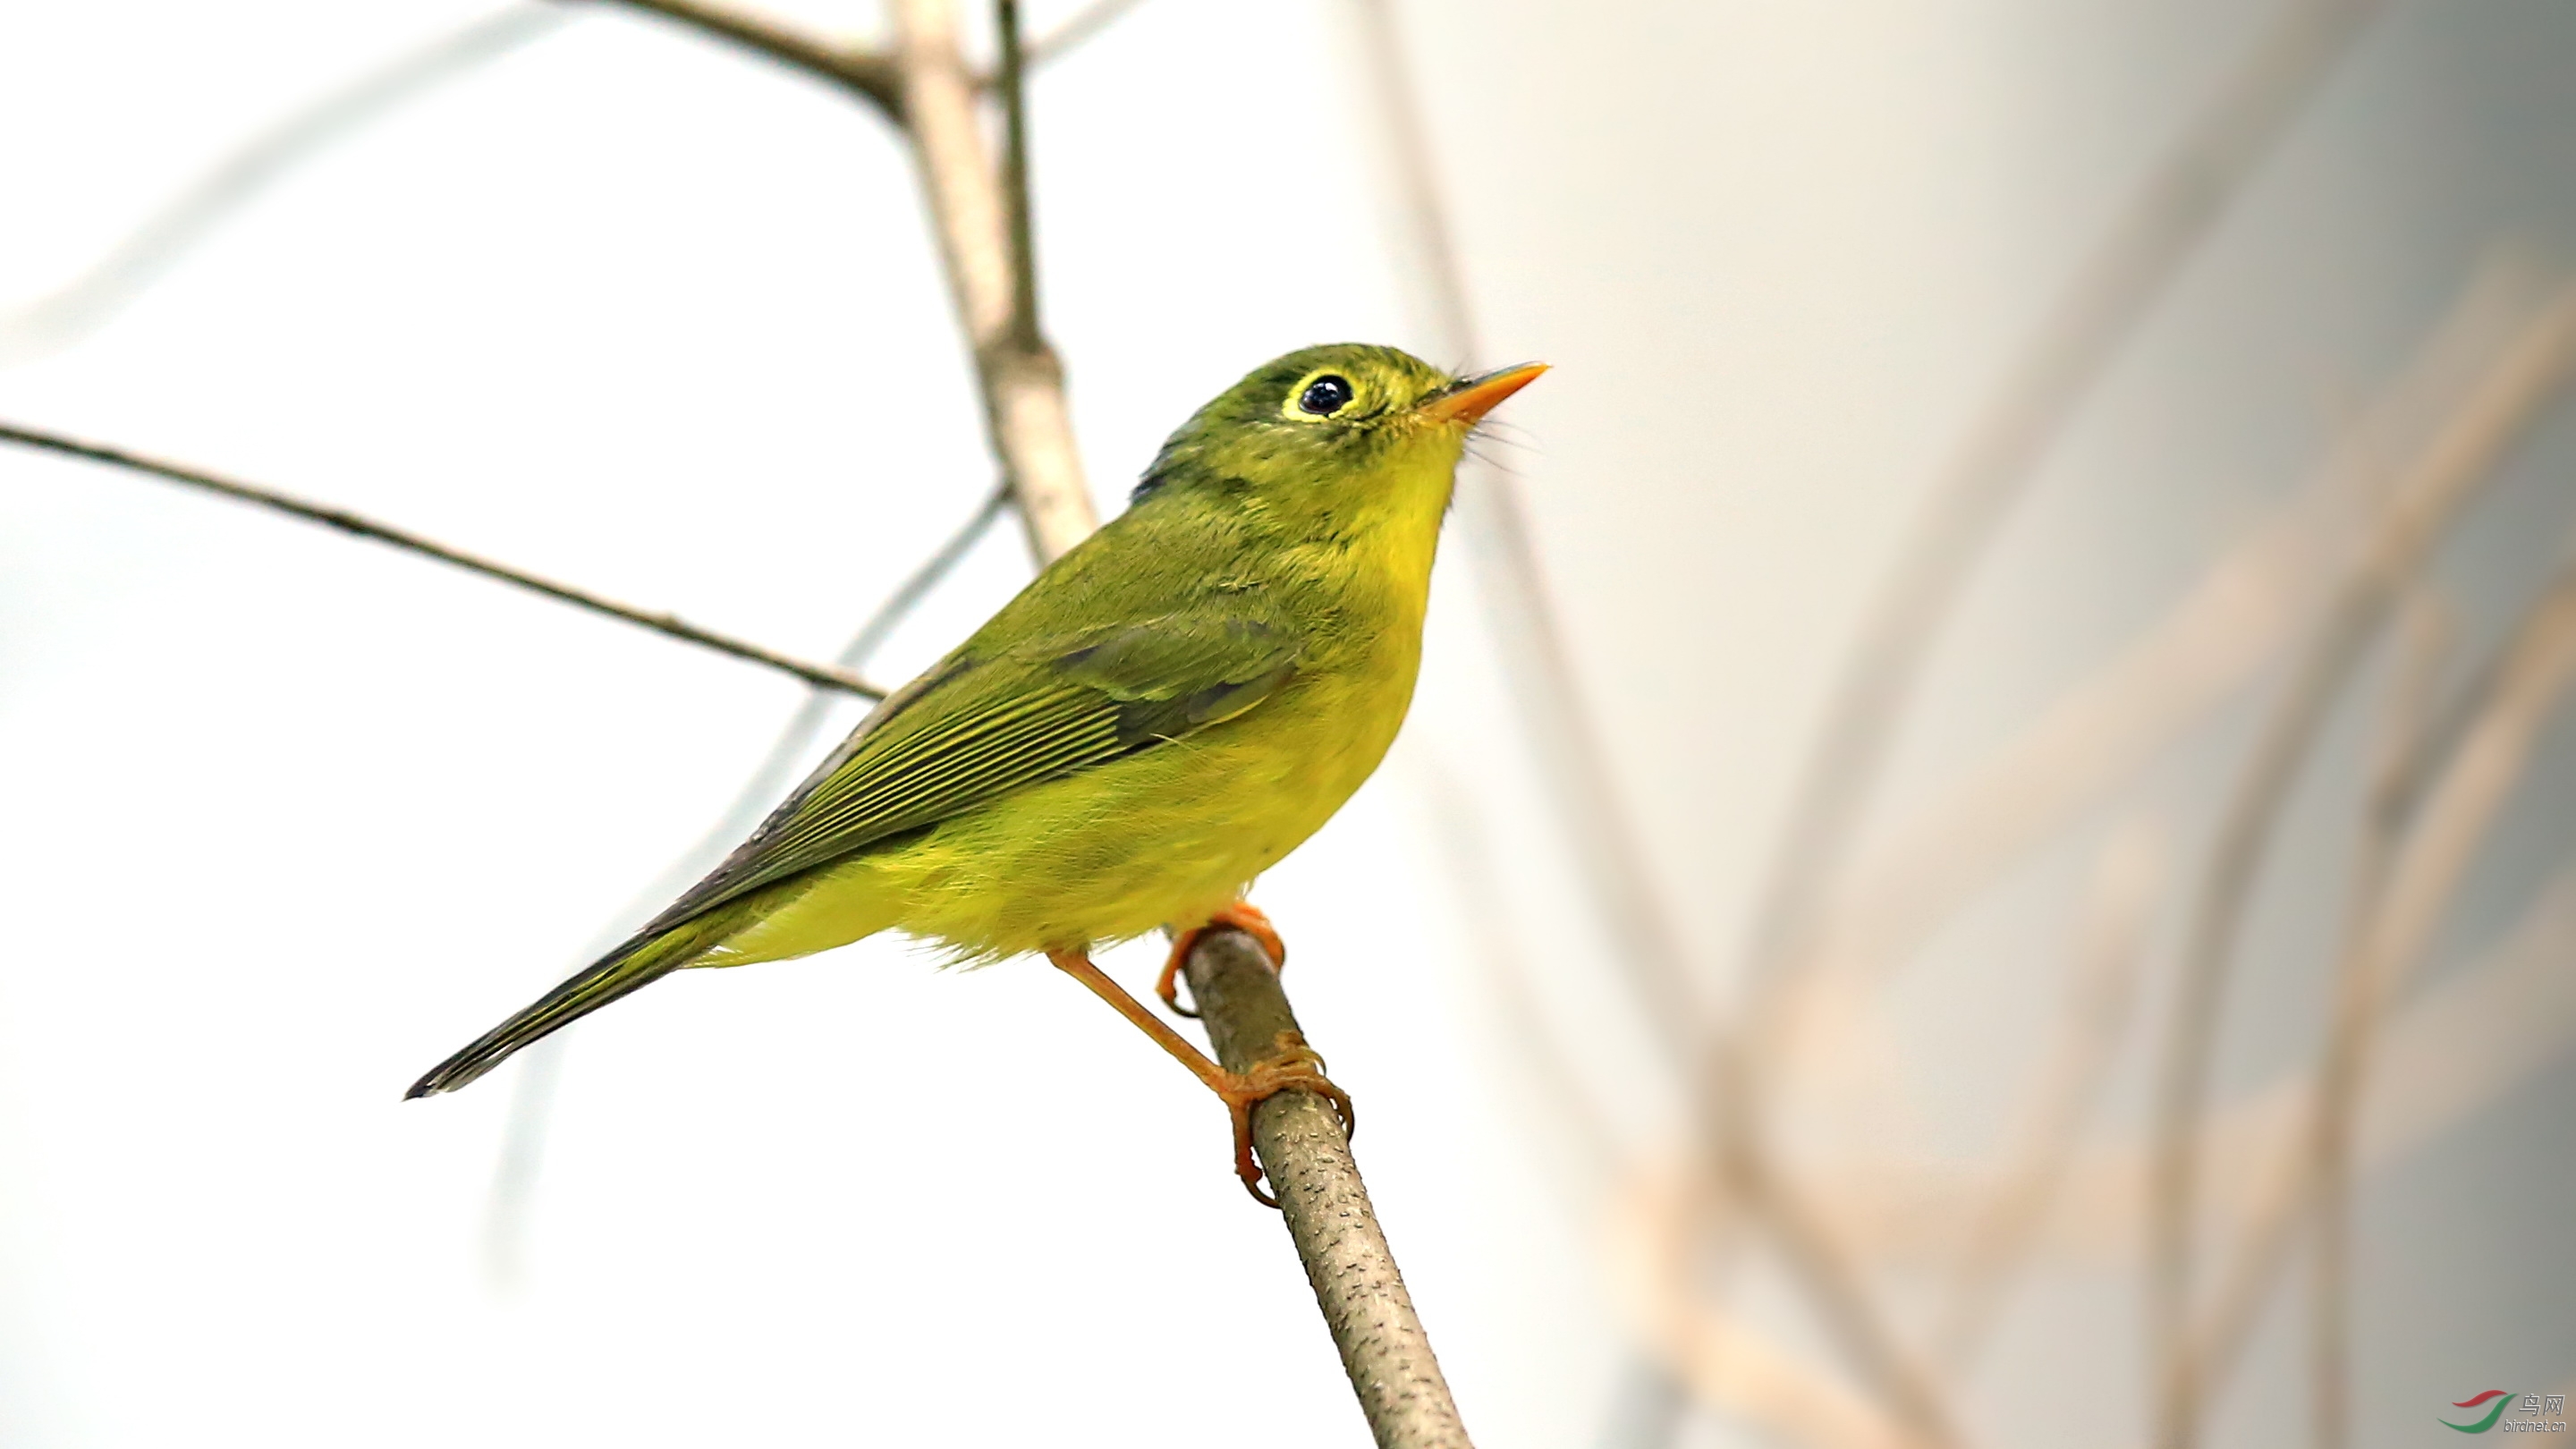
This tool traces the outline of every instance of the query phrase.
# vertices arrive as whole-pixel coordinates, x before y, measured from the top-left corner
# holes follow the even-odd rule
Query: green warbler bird
[[[1177,1008],[1173,977],[1199,931],[1230,925],[1254,933],[1277,966],[1285,956],[1264,917],[1240,899],[1252,881],[1318,829],[1378,766],[1405,716],[1415,684],[1435,546],[1465,440],[1487,411],[1545,370],[1536,363],[1460,380],[1390,347],[1340,344],[1297,351],[1261,367],[1201,409],[1166,442],[1121,515],[1051,565],[964,644],[890,697],[716,870],[621,945],[429,1072],[407,1096],[458,1089],[529,1043],[675,970],[798,958],[892,929],[942,945],[961,963],[1042,952],[1121,1011],[1225,1099],[1234,1120],[1237,1174],[1266,1203],[1249,1139],[1250,1104],[1291,1086],[1322,1092],[1350,1111],[1311,1050],[1284,1033],[1274,1056],[1239,1074],[1218,1067],[1090,963],[1089,948],[1167,927],[1176,941],[1157,991]]]

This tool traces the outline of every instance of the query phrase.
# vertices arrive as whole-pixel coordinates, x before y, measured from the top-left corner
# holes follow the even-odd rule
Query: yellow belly
[[[1319,829],[1379,765],[1407,710],[1418,664],[1418,636],[1404,630],[1361,668],[1315,669],[1242,717],[1083,773],[1022,790],[756,897],[743,927],[691,964],[720,967],[811,954],[890,928],[943,945],[964,962],[1135,937],[1167,923],[1194,924],[1242,893],[1253,879]]]

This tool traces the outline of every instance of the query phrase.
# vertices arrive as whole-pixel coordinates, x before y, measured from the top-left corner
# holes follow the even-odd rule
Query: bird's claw
[[[1253,937],[1265,952],[1275,973],[1285,967],[1285,944],[1262,910],[1240,899],[1212,913],[1204,925],[1178,934],[1154,987],[1157,995],[1174,1014],[1196,1019],[1200,1014],[1194,1006],[1180,1003],[1178,984],[1190,954],[1204,934],[1217,929],[1237,929]]]
[[[1325,1075],[1325,1060],[1304,1041],[1301,1033],[1293,1029],[1280,1032],[1273,1042],[1274,1053],[1239,1073],[1231,1073],[1215,1088],[1228,1107],[1233,1126],[1237,1173],[1249,1192],[1266,1206],[1279,1207],[1278,1199],[1262,1187],[1264,1172],[1254,1153],[1251,1132],[1251,1109],[1259,1102],[1286,1090],[1306,1090],[1322,1096],[1332,1103],[1347,1138],[1355,1132],[1356,1118],[1352,1099]]]

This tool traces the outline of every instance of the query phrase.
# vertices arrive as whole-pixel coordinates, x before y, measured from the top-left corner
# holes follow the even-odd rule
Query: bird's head
[[[1460,380],[1396,348],[1361,344],[1335,344],[1294,351],[1255,370],[1201,409],[1167,441],[1133,496],[1140,503],[1161,494],[1194,496],[1288,521],[1357,523],[1388,510],[1436,515],[1446,506],[1451,477],[1467,437],[1490,409],[1545,370],[1543,364],[1527,364]]]

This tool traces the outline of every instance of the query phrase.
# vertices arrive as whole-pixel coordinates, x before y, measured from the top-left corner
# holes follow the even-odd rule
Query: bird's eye
[[[1354,396],[1353,388],[1348,380],[1338,375],[1328,374],[1316,378],[1306,386],[1299,398],[1298,405],[1303,412],[1326,417],[1347,405]]]

